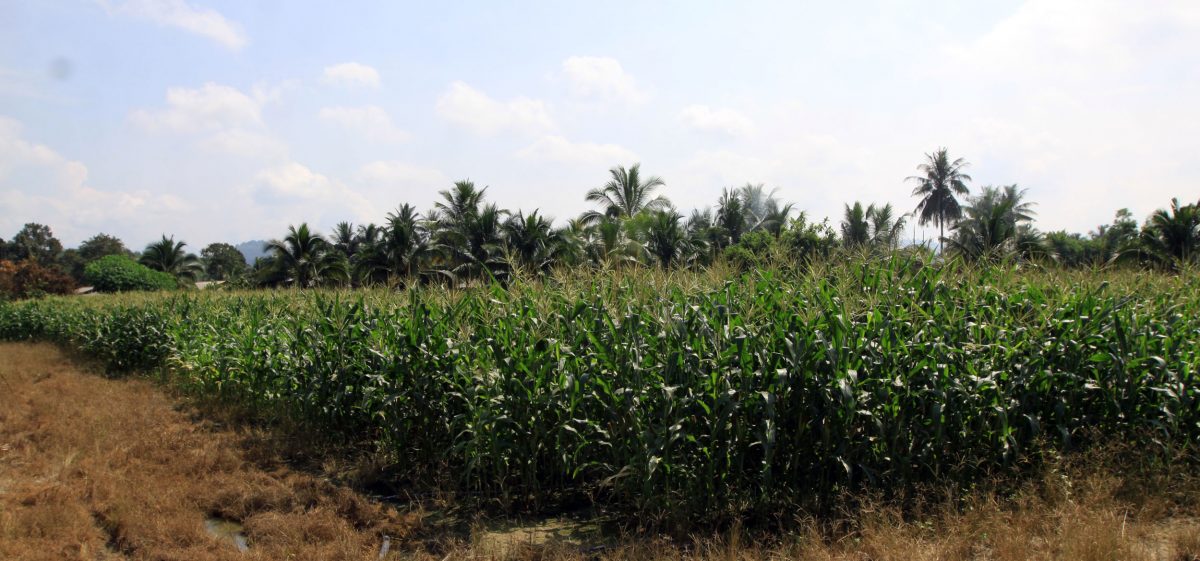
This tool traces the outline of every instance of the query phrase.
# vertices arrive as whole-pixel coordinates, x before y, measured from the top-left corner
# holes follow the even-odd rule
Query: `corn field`
[[[161,370],[182,388],[390,451],[411,482],[442,480],[457,492],[534,505],[579,496],[628,512],[702,519],[730,512],[770,512],[860,489],[911,489],[924,482],[969,482],[1055,453],[1081,449],[1103,438],[1132,440],[1155,452],[1194,447],[1200,437],[1200,284],[1194,274],[1173,276],[1136,272],[1077,273],[922,265],[897,258],[744,274],[640,271],[563,273],[543,281],[453,290],[433,287],[370,291],[203,292],[48,299],[0,305],[0,339],[54,341],[96,357],[114,372]]]

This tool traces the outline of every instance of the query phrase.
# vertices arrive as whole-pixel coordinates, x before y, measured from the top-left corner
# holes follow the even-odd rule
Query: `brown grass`
[[[257,559],[376,559],[384,534],[400,543],[420,523],[414,515],[407,517],[373,503],[351,491],[306,474],[247,460],[246,436],[196,421],[152,384],[143,380],[110,380],[83,373],[52,346],[0,344],[0,560],[115,559],[180,560]],[[251,550],[240,554],[231,543],[212,536],[204,529],[205,518],[215,515],[244,524]]]
[[[225,428],[203,418],[144,379],[111,380],[85,373],[50,345],[0,344],[0,560],[62,560],[377,559],[383,534],[391,537],[393,559],[643,560],[674,559],[719,560],[798,559],[827,560],[1023,560],[1027,559],[1200,561],[1200,476],[1184,468],[1122,469],[1121,454],[1077,459],[1048,468],[1043,478],[1003,497],[991,491],[928,508],[925,515],[902,515],[888,507],[864,507],[835,522],[797,517],[790,534],[759,538],[739,529],[682,543],[652,536],[606,537],[573,531],[572,522],[541,521],[489,531],[481,521],[472,538],[437,529],[419,513],[398,513],[313,473],[295,471],[282,460],[280,442],[259,430]],[[204,520],[213,515],[241,523],[251,548],[244,553],[204,530]],[[344,473],[359,461],[331,457],[325,472]]]

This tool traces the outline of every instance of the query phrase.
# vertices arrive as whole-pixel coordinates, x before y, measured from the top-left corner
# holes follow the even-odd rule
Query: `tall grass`
[[[796,504],[819,504],[843,492],[869,487],[900,492],[931,480],[964,483],[1046,453],[1088,447],[1096,434],[1134,441],[1163,453],[1194,445],[1200,436],[1200,397],[1196,389],[1200,336],[1200,285],[1195,277],[1126,272],[1074,273],[949,265],[939,268],[893,259],[749,273],[624,271],[566,273],[541,281],[454,291],[428,287],[396,292],[249,292],[50,299],[0,306],[0,339],[50,339],[96,355],[116,370],[169,367],[184,387],[390,449],[414,480],[449,475],[455,489],[521,504],[583,496],[638,513],[702,519],[737,511],[775,512]]]

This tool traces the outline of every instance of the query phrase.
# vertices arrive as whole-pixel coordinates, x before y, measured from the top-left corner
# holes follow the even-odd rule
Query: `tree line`
[[[714,207],[693,210],[686,216],[659,192],[666,182],[643,173],[639,164],[611,168],[607,183],[586,193],[585,199],[596,206],[559,225],[539,211],[508,211],[487,200],[487,190],[466,179],[439,193],[440,199],[424,213],[405,203],[388,214],[382,224],[339,223],[327,237],[303,223],[290,226],[285,236],[265,243],[266,256],[249,265],[235,246],[213,243],[196,255],[186,250],[186,243],[166,235],[135,253],[114,237],[100,233],[72,249],[64,249],[46,225],[28,224],[8,242],[0,238],[0,292],[19,295],[61,291],[103,276],[108,279],[143,278],[135,267],[161,272],[185,284],[200,279],[225,280],[240,286],[357,286],[418,282],[467,283],[541,274],[560,266],[611,266],[704,267],[720,261],[745,269],[782,259],[798,263],[846,252],[866,254],[909,251],[974,260],[1012,259],[1035,262],[1055,262],[1068,267],[1095,267],[1122,263],[1173,270],[1195,264],[1200,256],[1200,203],[1182,204],[1177,200],[1151,214],[1140,226],[1127,209],[1117,210],[1113,222],[1088,233],[1040,232],[1034,227],[1034,205],[1018,185],[984,186],[972,193],[966,161],[940,149],[926,155],[909,181],[917,204],[911,213],[901,213],[890,204],[847,203],[837,229],[827,219],[817,223],[759,183],[724,189]],[[910,221],[938,228],[936,240],[904,243],[903,232]]]

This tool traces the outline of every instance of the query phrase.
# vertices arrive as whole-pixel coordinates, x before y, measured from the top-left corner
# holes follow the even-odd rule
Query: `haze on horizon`
[[[1200,192],[1200,3],[1190,1],[1011,0],[983,3],[883,0],[850,6],[811,2],[525,3],[519,10],[496,4],[249,2],[205,0],[58,0],[0,4],[0,237],[11,237],[26,221],[47,224],[68,247],[102,231],[119,237],[136,250],[166,232],[197,250],[209,243],[275,238],[304,220],[325,234],[337,221],[377,222],[402,202],[426,210],[453,181],[468,178],[488,188],[488,198],[509,209],[540,209],[560,222],[590,208],[583,195],[606,181],[608,167],[636,163],[667,181],[663,192],[682,211],[714,205],[723,187],[762,183],[816,218],[839,219],[844,202],[889,203],[906,212],[917,204],[905,180],[928,153],[942,146],[971,163],[972,186],[1019,184],[1036,204],[1038,229],[1087,232],[1125,206],[1140,220],[1175,197],[1195,202]]]

